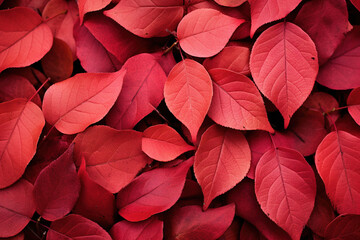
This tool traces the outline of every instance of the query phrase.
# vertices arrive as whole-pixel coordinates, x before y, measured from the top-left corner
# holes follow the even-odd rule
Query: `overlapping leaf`
[[[325,238],[328,239],[356,239],[360,238],[360,215],[350,214],[344,214],[346,215],[341,215],[339,216],[330,223],[329,224],[326,229],[325,234]]]
[[[77,3],[79,8],[79,12],[80,24],[84,23],[83,22],[84,15],[89,12],[91,12],[103,9],[104,8],[112,1],[110,0],[78,0]]]
[[[358,125],[360,125],[360,87],[353,90],[352,90],[347,99],[348,109],[349,113]]]

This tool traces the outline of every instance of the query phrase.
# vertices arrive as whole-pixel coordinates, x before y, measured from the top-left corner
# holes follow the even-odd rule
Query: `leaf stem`
[[[50,79],[51,78],[47,78],[33,95],[33,96],[30,97],[28,101],[31,101],[39,92]]]

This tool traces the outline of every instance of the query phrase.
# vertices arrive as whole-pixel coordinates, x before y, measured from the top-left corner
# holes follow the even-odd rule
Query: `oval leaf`
[[[223,49],[238,26],[244,22],[244,19],[239,19],[228,16],[214,9],[203,8],[191,12],[182,19],[178,25],[177,34],[181,48],[187,53],[196,57],[210,57],[215,55]]]
[[[325,231],[325,239],[344,239],[348,240],[353,239],[360,239],[360,215],[348,214],[346,215],[341,215],[334,219],[327,227]]]
[[[164,92],[165,102],[171,113],[185,125],[189,130],[194,143],[196,140],[197,133],[207,113],[210,106],[213,94],[212,81],[206,69],[199,63],[189,59],[185,59],[173,67],[165,83]]]
[[[287,128],[291,117],[294,113],[303,103],[310,94],[313,87],[318,70],[317,52],[314,44],[308,35],[296,25],[287,22],[283,22],[272,26],[262,33],[255,43],[250,58],[250,69],[255,82],[261,92],[274,103],[284,118],[284,127]]]
[[[360,139],[349,133],[342,131],[335,131],[328,134],[319,145],[315,155],[315,162],[317,170],[325,185],[326,191],[331,201],[339,214],[360,214],[360,180],[359,182],[360,174],[360,158],[359,160],[360,152]]]
[[[100,10],[106,7],[111,1],[112,0],[78,0],[77,3],[79,8],[79,12],[80,24],[82,24],[84,16],[86,13]]]
[[[54,125],[56,129],[65,134],[74,134],[82,131],[90,125],[102,119],[114,104],[121,90],[125,71],[120,70],[120,71],[113,73],[81,73],[64,81],[54,84],[46,91],[43,102],[43,109],[45,118],[49,124]]]
[[[35,154],[39,137],[45,124],[44,116],[40,108],[35,104],[25,99],[16,99],[11,101],[5,102],[0,104],[0,140],[0,189],[10,186],[12,184],[20,178],[24,172],[26,167]]]
[[[251,155],[249,146],[245,138],[241,132],[221,127],[217,125],[213,125],[202,135],[198,149],[195,155],[194,169],[195,175],[202,189],[204,196],[204,202],[203,209],[206,210],[213,199],[231,189],[245,177],[250,167]]]
[[[228,7],[235,7],[239,6],[245,2],[247,0],[213,0],[220,5]]]
[[[350,93],[347,99],[348,111],[349,113],[358,125],[360,125],[360,86],[359,88],[353,89]]]
[[[262,209],[273,221],[287,232],[294,239],[300,239],[302,231],[310,216],[313,209],[316,193],[316,183],[313,170],[300,153],[294,150],[280,147],[267,151],[261,158],[256,168],[255,177],[255,193],[258,201]]]

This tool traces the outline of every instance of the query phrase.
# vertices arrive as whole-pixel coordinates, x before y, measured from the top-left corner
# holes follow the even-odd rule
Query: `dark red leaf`
[[[266,240],[266,238],[251,224],[246,221],[245,220],[241,227],[240,238],[242,240]]]
[[[330,223],[329,224],[326,229],[325,234],[325,238],[328,239],[341,239],[346,240],[359,239],[360,237],[360,215],[348,214],[346,215],[341,215],[339,216]]]
[[[80,24],[84,23],[83,22],[84,15],[89,12],[97,11],[102,9],[106,7],[111,1],[112,0],[78,0],[77,3],[79,8],[79,12]]]
[[[220,5],[228,7],[235,7],[239,6],[245,2],[247,0],[213,0]]]
[[[348,111],[349,113],[358,125],[360,125],[360,86],[359,88],[353,89],[349,95],[347,99]]]
[[[359,12],[360,10],[360,1],[358,0],[350,0],[353,5],[358,9]]]

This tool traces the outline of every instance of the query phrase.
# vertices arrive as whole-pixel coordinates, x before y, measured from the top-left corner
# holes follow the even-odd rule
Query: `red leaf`
[[[245,220],[241,227],[240,238],[242,240],[265,240],[268,238],[266,238],[251,224],[246,221]]]
[[[21,7],[18,7],[7,10],[0,10],[0,31],[2,32],[2,36],[0,39],[0,72],[9,67],[22,67],[27,66],[41,59],[50,49],[52,44],[53,38],[50,28],[43,22],[41,17],[34,11],[28,8]]]
[[[135,240],[133,239],[142,240],[163,240],[163,222],[155,218],[151,218],[141,222],[129,222],[125,220],[117,223],[111,228],[110,233],[113,239],[118,240],[116,239],[127,240]]]
[[[171,113],[185,125],[189,129],[193,142],[196,142],[197,133],[210,107],[213,91],[211,78],[205,68],[199,63],[189,59],[185,59],[174,66],[167,79],[164,89],[165,102]]]
[[[232,223],[234,216],[234,204],[230,204],[225,206],[217,208],[208,209],[207,211],[202,211],[201,207],[196,205],[191,205],[173,209],[168,216],[169,218],[165,223],[166,235],[166,239],[173,240],[173,239],[180,240],[190,240],[201,239],[214,240],[220,237]]]
[[[359,12],[360,10],[360,1],[358,0],[350,0],[352,4],[356,7]]]
[[[143,173],[132,181],[132,182],[117,194],[117,206],[119,210],[118,213],[127,220],[133,222],[144,220],[155,214],[162,212],[170,208],[179,198],[185,183],[186,175],[193,162],[192,158],[174,167],[156,169]]]
[[[336,49],[334,53],[326,63],[321,67],[318,75],[316,81],[322,85],[332,89],[341,90],[350,89],[360,87],[360,81],[358,77],[360,73],[360,27],[356,26],[347,34],[342,42]]]
[[[338,130],[341,130],[350,133],[355,136],[359,138],[360,138],[360,127],[353,119],[349,114],[346,114],[344,115],[336,121],[336,126]]]
[[[360,175],[358,169],[360,169],[360,139],[349,133],[342,131],[336,131],[328,134],[319,145],[315,155],[315,162],[317,170],[325,185],[326,191],[331,201],[339,214],[360,214],[360,183],[359,179]]]
[[[235,217],[232,222],[230,226],[228,228],[220,238],[217,239],[219,240],[238,240],[238,238],[240,234],[240,221],[239,219]]]
[[[77,202],[72,211],[72,212],[83,216],[91,220],[96,222],[100,225],[105,228],[110,228],[114,224],[115,206],[115,199],[114,195],[96,183],[91,179],[86,171],[86,164],[83,158],[79,169],[78,174],[80,178],[81,185],[81,189],[79,197]]]
[[[0,104],[0,125],[1,129],[0,134],[0,183],[0,189],[10,186],[12,184],[20,178],[24,172],[26,167],[35,154],[39,137],[45,124],[44,116],[40,108],[35,104],[25,99],[14,99],[14,100],[6,102]]]
[[[221,127],[217,125],[213,125],[202,135],[199,146],[195,155],[194,170],[196,178],[202,189],[204,196],[204,202],[203,209],[206,210],[214,198],[226,192],[232,188],[245,177],[250,167],[251,155],[249,146],[245,138],[241,132]]]
[[[82,239],[101,240],[112,240],[109,234],[97,224],[88,219],[76,214],[71,214],[58,220],[51,223],[50,229],[47,235],[47,240],[66,240],[71,239],[78,240]]]
[[[261,95],[253,82],[249,78],[244,75],[230,71],[226,69],[211,69],[209,72],[213,81],[213,96],[210,108],[208,114],[210,118],[220,125],[240,130],[265,130],[270,132],[274,132],[269,122]]]
[[[272,220],[286,231],[294,239],[300,239],[302,231],[310,216],[314,206],[316,191],[316,184],[314,174],[310,166],[299,152],[286,148],[278,147],[267,152],[262,156],[256,168],[255,179],[255,191],[257,199],[262,209]]]
[[[158,37],[163,37],[169,35],[171,31],[174,31],[177,25],[183,16],[184,12],[183,4],[183,0],[166,0],[168,1],[156,0],[149,1],[145,0],[122,0],[112,9],[104,12],[104,14],[113,19],[129,31],[143,38]]]
[[[163,90],[166,79],[166,75],[160,64],[158,62],[153,55],[146,53],[134,56],[127,60],[123,67],[126,71],[124,78],[123,88],[114,105],[107,116],[106,121],[108,125],[117,129],[126,129],[133,128],[139,121],[158,107],[164,96]]]
[[[291,117],[294,113],[303,103],[310,94],[313,87],[318,70],[317,52],[314,44],[308,35],[296,25],[287,22],[283,22],[272,26],[262,33],[255,43],[250,58],[250,69],[255,82],[262,93],[275,104],[284,118],[284,127],[287,128]]]
[[[150,157],[156,160],[164,162],[170,161],[174,159],[180,155],[188,151],[194,150],[193,146],[187,144],[179,134],[172,128],[167,125],[163,124],[152,126],[146,129],[143,134],[142,143],[142,150]]]
[[[56,127],[56,129],[65,134],[74,134],[83,131],[90,125],[102,119],[107,113],[115,102],[120,92],[122,85],[125,71],[121,70],[114,73],[80,73],[64,81],[54,84],[46,91],[43,102],[43,109],[45,117],[48,123]]]
[[[71,144],[67,151],[41,171],[34,185],[34,196],[36,207],[36,211],[45,219],[49,221],[54,221],[63,217],[71,211],[75,204],[79,196],[80,188],[80,181],[76,173],[75,165],[73,159],[73,152],[74,146]]]
[[[299,12],[294,22],[299,26],[306,32],[307,32],[314,42],[318,51],[319,63],[323,64],[329,59],[343,39],[347,31],[348,23],[348,15],[346,1],[344,0],[314,0],[316,1],[306,2]],[[321,34],[318,33],[321,28]]]
[[[326,229],[325,234],[325,238],[328,239],[345,239],[343,240],[359,239],[360,237],[360,215],[348,214],[346,215],[341,215],[339,216],[330,223],[329,224]]]
[[[360,125],[360,86],[359,88],[353,89],[349,95],[347,99],[348,111],[349,113],[358,125]]]
[[[75,143],[75,165],[80,166],[82,155],[86,161],[86,170],[92,180],[112,193],[116,193],[132,181],[139,171],[145,166],[149,159],[141,150],[141,143],[142,133],[132,130],[116,130],[106,126],[93,126],[85,131],[84,133],[78,134],[74,141]]]
[[[293,10],[294,10],[301,1],[302,0],[289,0],[285,1],[271,0],[249,0],[251,12],[251,27],[250,36],[252,37],[258,28],[264,24],[283,18],[287,15]]]
[[[106,7],[109,3],[110,5],[111,0],[78,0],[77,3],[79,8],[79,12],[80,24],[84,23],[83,22],[84,15],[89,12],[97,11],[102,9]]]
[[[239,6],[245,2],[247,1],[245,0],[213,0],[220,5],[228,7],[235,7]]]
[[[19,233],[30,221],[35,211],[35,206],[33,198],[33,185],[27,181],[22,179],[10,187],[5,189],[1,189],[0,192],[0,237],[10,237],[15,235]]]
[[[223,14],[217,10],[204,8],[190,12],[182,19],[178,25],[177,34],[181,48],[187,53],[196,57],[210,57],[215,55],[223,49],[238,26],[246,20],[231,17]]]

